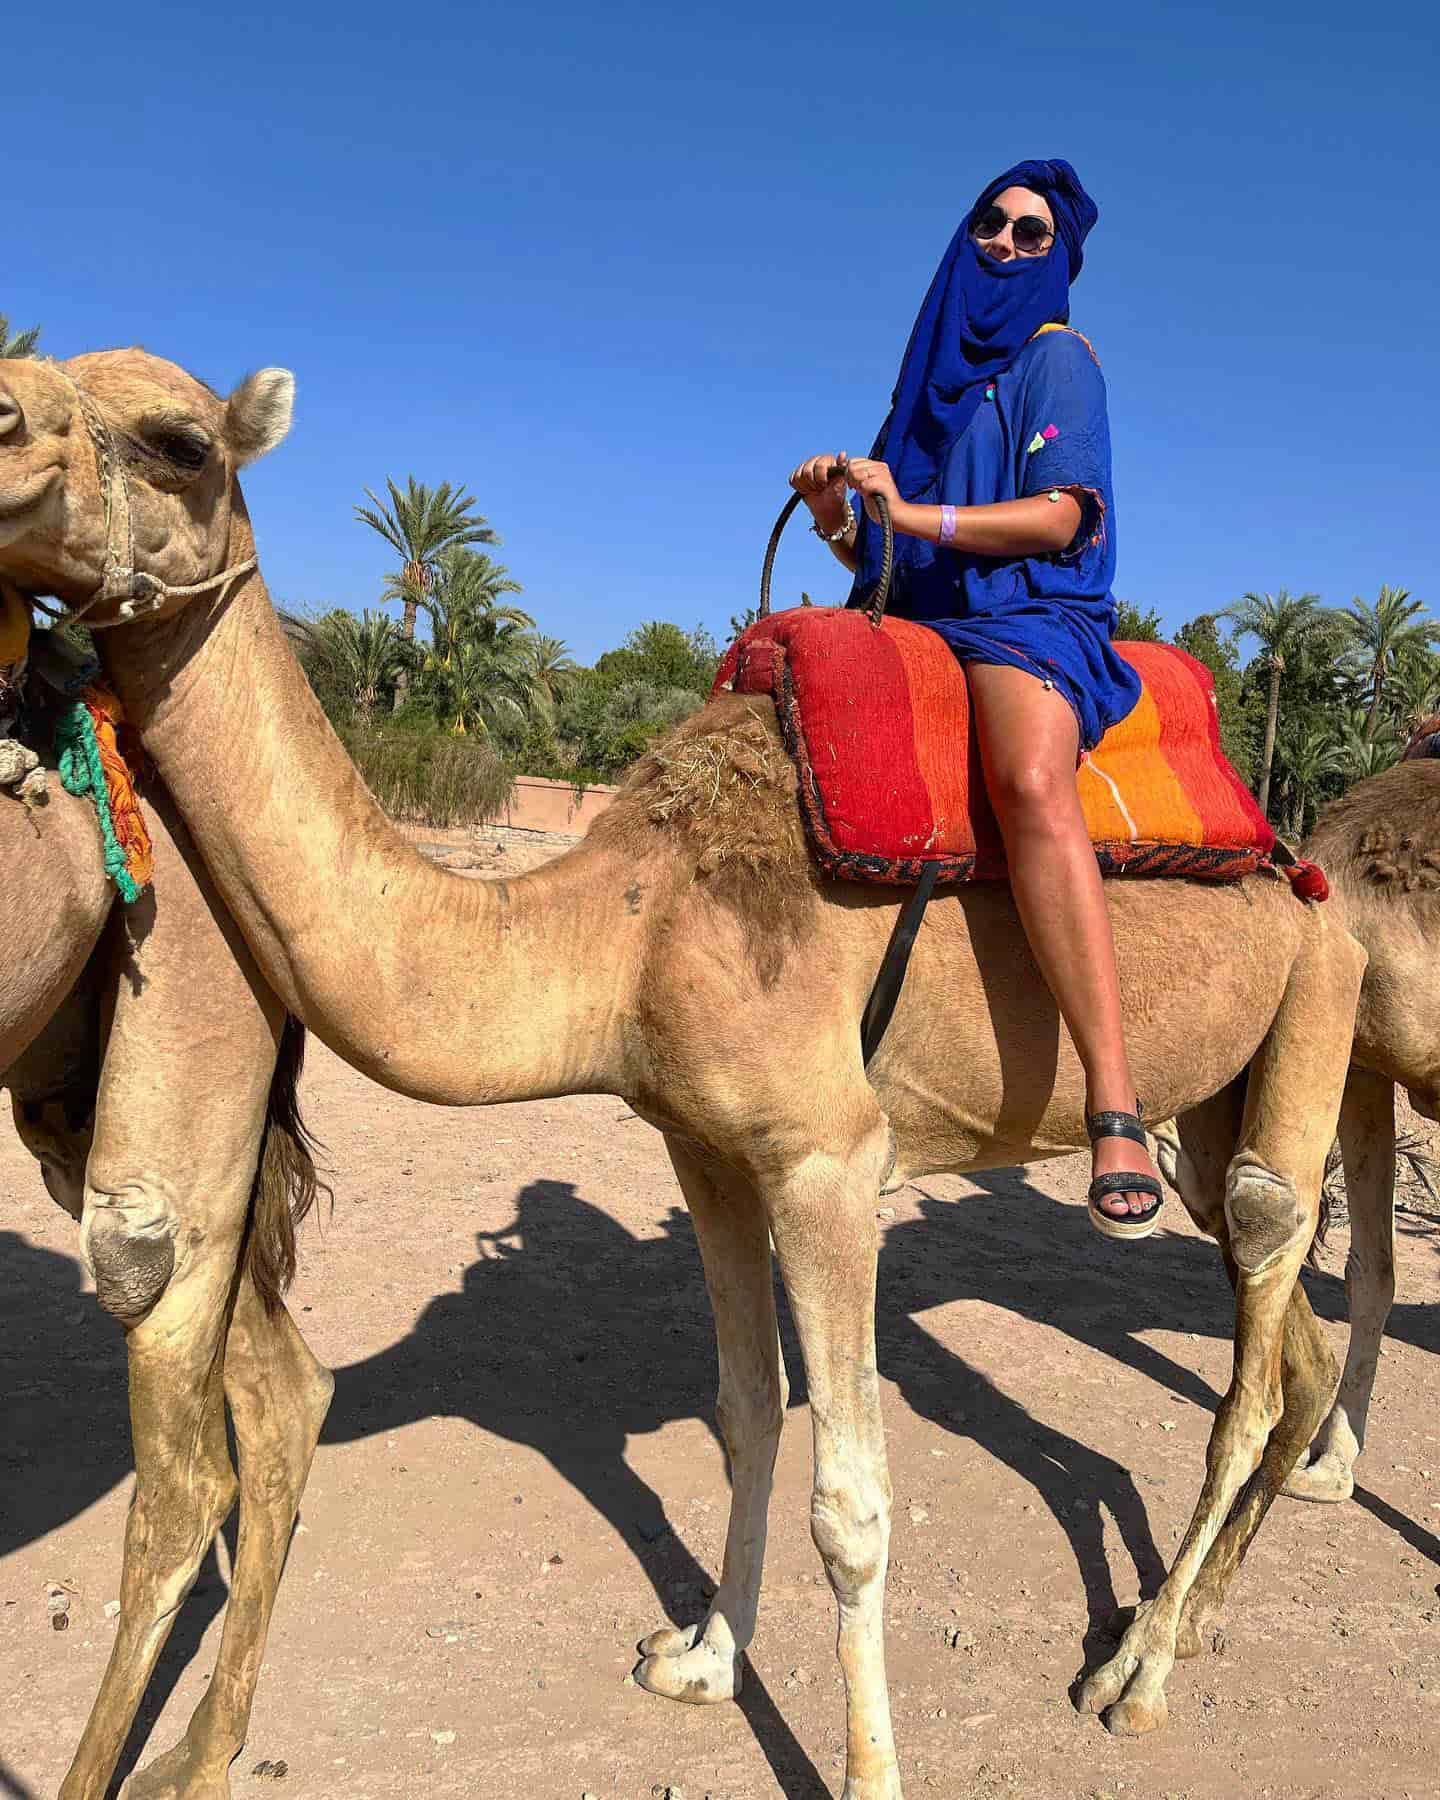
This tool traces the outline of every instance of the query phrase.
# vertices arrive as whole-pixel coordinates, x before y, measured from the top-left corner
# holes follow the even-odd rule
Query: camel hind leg
[[[702,1164],[676,1139],[667,1138],[667,1146],[696,1230],[716,1324],[719,1376],[717,1420],[729,1459],[732,1491],[722,1578],[705,1620],[695,1627],[657,1630],[640,1645],[643,1660],[635,1674],[639,1684],[662,1696],[700,1704],[730,1699],[739,1691],[741,1658],[754,1633],[763,1567],[772,1476],[789,1392],[778,1337],[768,1225],[754,1189],[738,1175]]]
[[[1283,1491],[1298,1498],[1331,1503],[1350,1499],[1354,1488],[1353,1468],[1362,1446],[1384,1329],[1394,1297],[1394,1189],[1396,1132],[1393,1084],[1387,1077],[1352,1067],[1341,1109],[1339,1129],[1351,1230],[1345,1277],[1351,1330],[1344,1369],[1335,1403],[1312,1444],[1309,1461],[1294,1470]]]
[[[1104,1714],[1108,1729],[1127,1736],[1155,1729],[1167,1718],[1164,1685],[1177,1654],[1185,1607],[1215,1547],[1221,1551],[1210,1579],[1221,1592],[1324,1407],[1323,1371],[1314,1354],[1319,1338],[1307,1305],[1294,1303],[1295,1286],[1317,1222],[1325,1158],[1333,1138],[1350,1048],[1364,954],[1347,936],[1317,920],[1314,938],[1302,948],[1269,1035],[1251,1067],[1239,1147],[1226,1172],[1221,1235],[1236,1291],[1235,1356],[1231,1386],[1219,1405],[1207,1452],[1206,1476],[1195,1512],[1161,1592],[1127,1630],[1115,1656],[1084,1683],[1077,1700],[1081,1710]],[[1286,1399],[1287,1339],[1289,1346],[1291,1404]]]

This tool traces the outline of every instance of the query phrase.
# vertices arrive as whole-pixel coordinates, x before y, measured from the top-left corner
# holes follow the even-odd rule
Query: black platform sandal
[[[1131,1241],[1147,1237],[1156,1230],[1164,1198],[1163,1188],[1158,1178],[1152,1175],[1116,1170],[1093,1177],[1089,1187],[1087,1201],[1090,1220],[1097,1231],[1108,1238]],[[1103,1138],[1123,1138],[1148,1147],[1147,1135],[1143,1127],[1138,1100],[1136,1112],[1102,1111],[1094,1115],[1086,1114],[1086,1129],[1092,1145]],[[1113,1215],[1102,1210],[1097,1203],[1109,1195],[1118,1193],[1147,1196],[1152,1201],[1142,1212]]]

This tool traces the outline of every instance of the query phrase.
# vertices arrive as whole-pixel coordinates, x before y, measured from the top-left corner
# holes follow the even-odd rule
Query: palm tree
[[[399,598],[403,606],[402,635],[407,642],[413,642],[417,612],[434,585],[439,557],[446,551],[475,543],[496,544],[500,540],[482,515],[476,514],[474,497],[444,481],[433,489],[409,476],[403,494],[392,479],[386,478],[390,501],[388,508],[368,487],[365,491],[373,506],[355,508],[356,516],[377,531],[402,557],[402,567],[387,583],[386,597]],[[403,671],[396,690],[396,708],[403,704],[409,678]]]
[[[580,672],[562,639],[533,631],[522,640],[521,652],[526,673],[540,710],[552,714],[556,706],[573,688]]]
[[[1373,732],[1371,718],[1362,708],[1354,707],[1346,710],[1339,720],[1339,733],[1335,740],[1335,766],[1343,774],[1347,785],[1381,772],[1399,760],[1403,746],[1389,725],[1380,733]]]
[[[368,721],[385,688],[405,673],[408,649],[392,617],[366,609],[360,618],[341,608],[313,618],[282,613],[282,622],[311,678],[345,696],[362,720]]]
[[[40,327],[34,327],[11,336],[9,330],[9,319],[0,314],[0,359],[24,358],[33,356],[40,336]]]
[[[1290,807],[1288,830],[1293,838],[1303,838],[1309,822],[1307,816],[1315,789],[1325,776],[1343,767],[1343,756],[1329,724],[1312,719],[1304,720],[1282,744],[1281,762],[1284,769]]]
[[[1274,594],[1250,592],[1215,616],[1232,621],[1238,634],[1255,636],[1261,644],[1261,660],[1269,669],[1269,689],[1258,801],[1262,813],[1267,812],[1279,709],[1280,686],[1288,657],[1294,656],[1323,620],[1315,593],[1293,596],[1283,587]]]
[[[519,594],[522,590],[503,567],[481,552],[460,548],[445,551],[437,561],[435,582],[420,603],[431,621],[432,648],[426,660],[427,666],[450,666],[461,642],[474,634],[491,638],[500,627],[533,628],[536,622],[524,609],[499,602],[502,594]],[[402,578],[392,577],[385,597],[399,596]]]
[[[1393,671],[1386,684],[1388,709],[1402,737],[1408,738],[1423,721],[1440,713],[1440,657],[1428,648],[1412,648],[1397,655]]]
[[[488,735],[492,727],[504,721],[522,730],[529,715],[523,674],[509,639],[497,646],[472,637],[462,641],[454,658],[436,686],[453,734],[462,735],[475,731]]]
[[[1415,617],[1424,610],[1424,602],[1411,598],[1406,588],[1383,585],[1373,606],[1358,597],[1340,615],[1356,670],[1370,690],[1365,729],[1367,741],[1373,740],[1379,721],[1385,683],[1395,669],[1398,660],[1409,654],[1430,648],[1437,634],[1437,626],[1430,620]]]

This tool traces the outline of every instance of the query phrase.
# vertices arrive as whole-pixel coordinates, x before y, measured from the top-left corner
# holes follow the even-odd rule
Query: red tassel
[[[1322,902],[1328,899],[1330,891],[1329,884],[1322,868],[1316,863],[1302,859],[1298,859],[1284,868],[1284,872],[1298,898],[1308,901]]]

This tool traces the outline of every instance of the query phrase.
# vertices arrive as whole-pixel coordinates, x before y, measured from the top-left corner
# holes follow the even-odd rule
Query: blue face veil
[[[1082,269],[1084,240],[1098,218],[1098,210],[1068,161],[1023,160],[988,184],[961,222],[930,285],[909,340],[887,418],[871,455],[887,461],[902,497],[913,503],[933,503],[946,453],[972,422],[988,383],[1006,369],[1043,324],[1069,320],[1069,286]],[[974,220],[1001,192],[1015,185],[1045,196],[1054,218],[1056,238],[1046,256],[995,261],[970,236]],[[857,594],[878,578],[881,534],[860,508],[859,515]],[[900,584],[919,540],[896,536],[896,582]]]

